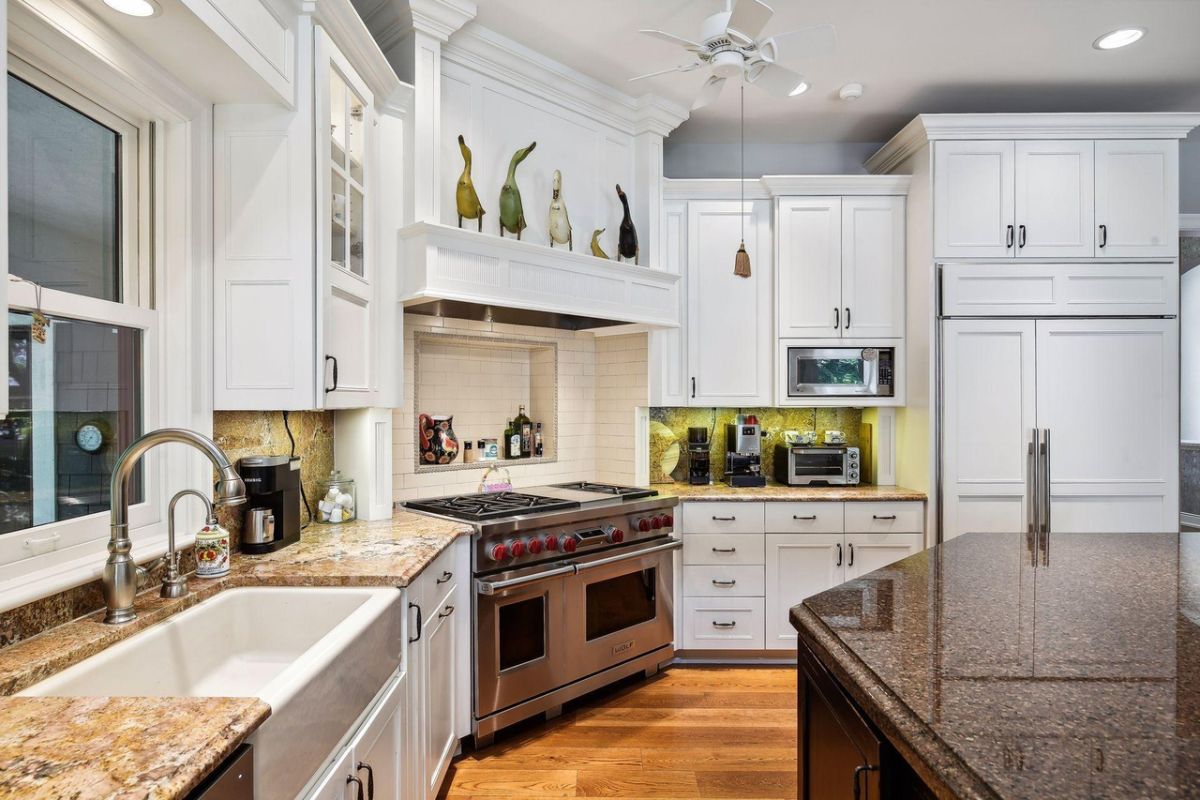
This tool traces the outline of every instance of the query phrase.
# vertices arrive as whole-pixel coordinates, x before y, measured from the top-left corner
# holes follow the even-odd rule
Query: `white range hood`
[[[417,222],[399,231],[402,255],[400,297],[406,312],[576,330],[601,329],[616,326],[638,326],[642,328],[678,328],[679,276],[657,269],[593,257],[589,254],[435,223]]]

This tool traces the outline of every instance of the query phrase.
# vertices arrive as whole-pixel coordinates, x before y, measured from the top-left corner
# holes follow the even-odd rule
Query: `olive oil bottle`
[[[514,429],[520,438],[520,458],[528,458],[533,455],[534,441],[534,433],[532,423],[530,419],[525,413],[525,405],[520,405],[518,414],[514,421]]]
[[[505,446],[504,457],[511,460],[521,458],[521,442],[520,433],[513,420],[509,420],[505,432]]]

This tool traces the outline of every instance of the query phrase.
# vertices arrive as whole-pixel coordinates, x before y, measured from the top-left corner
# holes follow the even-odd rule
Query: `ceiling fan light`
[[[801,80],[788,94],[789,97],[794,97],[804,93],[811,87],[806,80]]]
[[[1146,29],[1138,27],[1114,30],[1101,36],[1094,41],[1093,48],[1100,50],[1111,50],[1121,48],[1132,44],[1140,40],[1146,34]]]

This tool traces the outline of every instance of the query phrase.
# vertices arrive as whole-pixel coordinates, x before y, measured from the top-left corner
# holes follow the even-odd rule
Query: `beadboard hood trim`
[[[584,330],[618,325],[642,325],[655,328],[679,328],[678,275],[643,266],[602,260],[584,253],[427,222],[419,222],[400,230],[403,258],[401,300],[410,312],[470,319],[511,321],[553,328]]]

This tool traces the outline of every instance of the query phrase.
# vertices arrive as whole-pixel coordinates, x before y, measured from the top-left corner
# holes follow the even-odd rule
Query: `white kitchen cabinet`
[[[845,537],[846,553],[846,564],[844,579],[851,580],[886,566],[924,549],[924,535],[920,533],[847,533]]]
[[[895,196],[868,196],[860,197],[783,197],[778,204],[779,254],[777,268],[777,308],[779,337],[831,338],[901,338],[904,334],[905,238],[904,197]]]
[[[767,595],[766,640],[768,648],[795,648],[796,632],[789,619],[790,609],[812,595],[844,582],[845,548],[843,533],[779,534],[766,534],[766,589]]]
[[[1175,258],[1178,254],[1179,191],[1178,174],[1178,142],[1174,140],[1107,140],[1095,142],[1095,221],[1097,228],[1096,256],[1129,258],[1154,257]]]
[[[678,285],[679,327],[653,330],[648,333],[648,362],[652,367],[649,372],[650,405],[655,406],[687,406],[689,402],[690,384],[687,355],[688,318],[687,313],[687,237],[688,205],[686,201],[665,201],[663,207],[663,267],[666,271],[682,276]]]
[[[1013,141],[938,141],[934,149],[934,256],[940,258],[995,258],[1012,256],[1015,243],[1015,147]]]
[[[695,406],[770,406],[772,393],[772,251],[768,202],[694,201],[688,203],[687,242],[687,346],[689,371],[688,404]],[[743,235],[753,270],[750,277],[739,277],[733,273],[734,257]]]
[[[1019,141],[1015,143],[1015,218],[1017,225],[1015,254],[1020,257],[1092,257],[1095,253],[1094,142],[1067,139],[1046,141]]]

